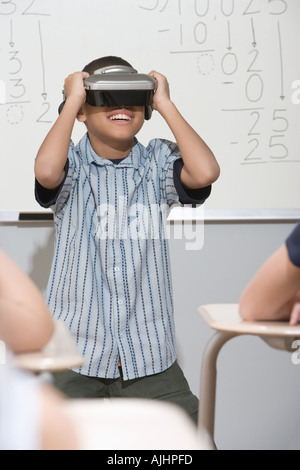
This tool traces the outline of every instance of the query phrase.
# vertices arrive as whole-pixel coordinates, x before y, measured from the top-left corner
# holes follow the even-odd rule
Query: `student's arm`
[[[283,245],[280,249],[271,256],[263,265],[245,289],[240,300],[240,314],[242,318],[249,321],[264,320],[290,320],[290,324],[297,324],[299,319],[300,285],[300,268],[293,264],[290,259],[287,246]]]
[[[72,132],[77,115],[82,105],[85,101],[86,94],[83,81],[90,75],[85,72],[76,72],[73,74],[69,75],[65,81],[64,88],[66,96],[65,104],[58,118],[43,142],[38,152],[35,163],[35,175],[37,180],[44,188],[51,189],[57,188],[63,181],[65,174],[64,168],[66,163]]]
[[[157,80],[157,89],[154,95],[154,99],[153,108],[159,112],[165,120],[170,128],[175,138],[181,153],[184,165],[181,172],[181,180],[184,185],[191,189],[199,189],[210,185],[219,178],[220,170],[219,165],[210,149],[192,127],[184,119],[170,98],[169,86],[166,77],[153,70],[150,75]]]
[[[54,331],[54,322],[42,295],[39,290],[27,275],[0,249],[0,339],[4,341],[13,352],[17,352],[33,350],[38,350],[45,346],[50,339]]]

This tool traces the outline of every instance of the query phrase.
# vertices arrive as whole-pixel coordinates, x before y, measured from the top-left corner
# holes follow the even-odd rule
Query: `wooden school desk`
[[[83,362],[83,357],[78,353],[75,342],[63,321],[55,320],[55,331],[49,343],[40,351],[36,351],[18,354],[14,355],[14,364],[20,368],[34,373],[51,372],[56,372],[66,370],[70,368],[82,366]]]
[[[207,344],[203,356],[202,363],[200,389],[199,420],[199,425],[208,431],[210,436],[214,439],[215,404],[216,398],[217,360],[219,352],[225,343],[231,339],[240,335],[249,335],[258,336],[273,348],[288,351],[295,351],[296,349],[292,347],[294,341],[300,338],[300,325],[292,326],[287,322],[259,321],[253,322],[243,321],[239,314],[239,304],[213,304],[200,306],[198,312],[207,325],[216,331]]]

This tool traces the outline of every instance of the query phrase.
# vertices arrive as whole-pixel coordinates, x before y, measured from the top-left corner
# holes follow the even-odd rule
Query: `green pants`
[[[120,367],[121,377],[116,379],[107,379],[85,376],[72,371],[61,372],[53,374],[54,384],[58,389],[70,398],[96,398],[115,397],[138,398],[145,398],[163,400],[168,401],[183,408],[197,425],[198,418],[198,399],[191,391],[182,371],[176,361],[170,368],[161,373],[132,380],[124,381],[122,377],[122,372]]]

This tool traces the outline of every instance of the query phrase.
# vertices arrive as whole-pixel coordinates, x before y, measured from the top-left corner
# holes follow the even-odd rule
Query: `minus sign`
[[[234,145],[240,143],[238,142],[232,142],[229,144]]]
[[[31,103],[31,101],[17,101],[15,102],[6,102],[4,103],[0,102],[0,105],[15,105],[20,104]]]
[[[170,54],[190,54],[188,53],[197,54],[202,54],[212,52],[214,52],[214,49],[210,49],[212,50],[191,50],[175,51],[170,51]]]
[[[227,85],[234,84],[234,82],[223,82],[224,85]]]

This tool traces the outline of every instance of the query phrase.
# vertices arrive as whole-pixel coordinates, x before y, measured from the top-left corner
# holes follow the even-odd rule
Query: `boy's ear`
[[[82,107],[81,107],[78,112],[77,115],[77,120],[80,122],[85,122],[86,120],[86,116],[84,112]]]

